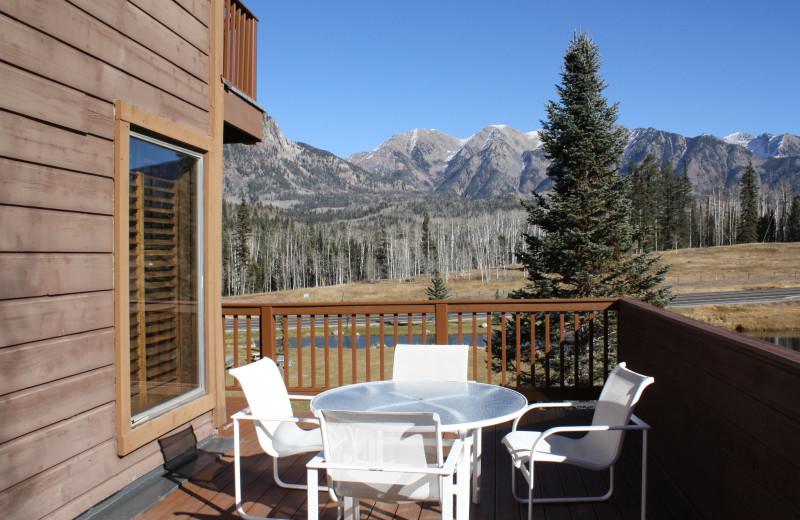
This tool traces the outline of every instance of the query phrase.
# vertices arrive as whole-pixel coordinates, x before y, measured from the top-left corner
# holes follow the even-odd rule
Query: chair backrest
[[[293,417],[293,411],[286,387],[277,365],[271,358],[265,357],[259,361],[228,370],[230,374],[238,380],[246,397],[252,415],[259,417],[269,417],[284,418]],[[259,441],[262,447],[268,454],[277,457],[278,453],[273,446],[273,438],[276,430],[282,423],[278,421],[256,421],[256,430]]]
[[[399,381],[466,381],[468,376],[469,345],[433,345],[411,344],[397,344],[394,348],[393,375],[391,379]]]
[[[593,426],[601,425],[622,426],[628,424],[636,404],[645,388],[654,382],[654,378],[639,374],[626,368],[623,361],[617,365],[609,375],[599,397],[594,413],[592,422]],[[595,463],[599,466],[609,466],[617,461],[624,438],[624,431],[618,430],[606,432],[590,432],[582,439],[591,447],[587,450],[595,455]]]
[[[394,469],[442,467],[443,463],[442,439],[439,416],[434,413],[357,412],[347,411],[323,410],[318,412],[322,434],[325,462],[372,468],[370,469],[328,469],[328,485],[336,495],[387,501],[422,501],[439,500],[441,489],[440,477],[436,475],[381,470],[390,467]]]

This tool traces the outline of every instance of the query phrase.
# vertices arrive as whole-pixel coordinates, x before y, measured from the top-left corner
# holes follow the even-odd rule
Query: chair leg
[[[360,512],[359,499],[354,497],[344,496],[346,497],[341,497],[339,504],[339,518],[342,520],[359,520],[360,516]]]
[[[234,418],[234,461],[235,483],[235,505],[238,515],[245,520],[279,520],[279,519],[268,517],[260,517],[247,514],[244,510],[242,503],[241,480],[241,457],[239,421]]]
[[[647,479],[647,450],[648,430],[643,428],[642,451],[642,460],[641,464],[642,468],[641,487],[641,520],[646,520],[646,501]]]
[[[318,478],[318,473],[317,469],[307,468],[307,480],[308,484],[307,488],[307,516],[308,520],[318,520],[319,513]]]

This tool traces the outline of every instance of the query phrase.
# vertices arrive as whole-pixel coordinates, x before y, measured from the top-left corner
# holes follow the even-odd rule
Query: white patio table
[[[499,424],[512,420],[522,413],[528,404],[526,397],[512,389],[495,385],[470,381],[394,381],[389,380],[353,384],[330,389],[312,398],[310,405],[314,413],[320,410],[335,410],[377,412],[434,412],[439,415],[442,431],[458,433],[468,450],[467,455],[472,460],[473,486],[473,501],[477,502],[480,467],[479,447],[472,447],[473,432],[483,427]]]

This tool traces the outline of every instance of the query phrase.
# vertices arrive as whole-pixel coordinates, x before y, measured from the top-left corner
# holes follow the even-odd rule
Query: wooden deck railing
[[[224,40],[223,76],[235,87],[252,99],[256,99],[257,43],[257,26],[258,20],[240,0],[225,0],[224,28],[225,33]]]
[[[532,398],[568,398],[581,399],[595,397],[604,383],[610,366],[616,364],[616,299],[591,300],[512,300],[337,304],[224,304],[223,309],[227,367],[238,366],[263,356],[269,356],[281,363],[288,389],[295,393],[315,394],[332,387],[356,382],[391,378],[392,347],[398,343],[447,344],[470,344],[470,377],[475,380],[512,386]],[[228,375],[227,386],[232,389],[235,381]]]

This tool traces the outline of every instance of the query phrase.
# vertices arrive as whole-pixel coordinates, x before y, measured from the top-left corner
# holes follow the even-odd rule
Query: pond
[[[796,332],[776,331],[760,331],[758,332],[746,332],[745,335],[767,341],[774,344],[800,352],[800,333]]]

